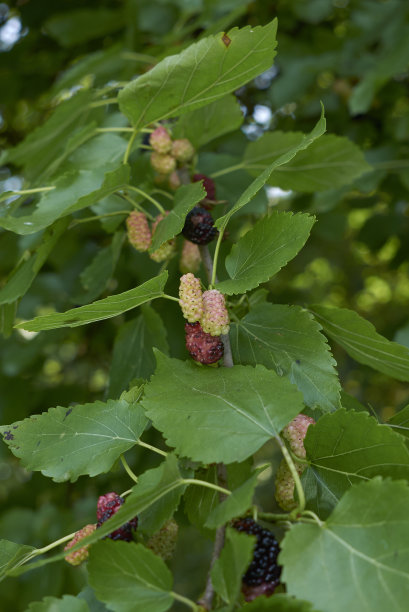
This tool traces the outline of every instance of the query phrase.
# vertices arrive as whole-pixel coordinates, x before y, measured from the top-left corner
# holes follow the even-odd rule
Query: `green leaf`
[[[320,331],[320,327],[308,312],[300,307],[265,303],[261,303],[252,308],[248,314],[237,323],[232,323],[230,335],[235,363],[255,365],[259,363],[270,369],[274,369],[278,374],[287,376],[303,394],[305,403],[313,408],[318,407],[328,412],[339,407],[340,384],[334,367],[336,363],[331,354],[325,338]]]
[[[122,391],[127,388],[132,379],[137,378],[148,379],[155,369],[155,360],[152,348],[158,348],[167,355],[169,349],[166,337],[167,335],[166,329],[160,316],[150,305],[146,304],[141,307],[142,313],[136,318],[126,323],[120,327],[114,345],[108,393],[109,397],[118,397]]]
[[[4,579],[8,572],[19,566],[21,563],[35,548],[29,546],[21,545],[17,543],[6,540],[0,540],[0,581]]]
[[[149,251],[152,252],[156,251],[160,246],[180,233],[184,225],[187,213],[201,200],[206,196],[206,192],[200,183],[190,183],[192,184],[180,186],[175,195],[175,202],[174,207],[169,213],[158,225],[155,231]]]
[[[256,287],[261,283],[267,281],[292,259],[304,245],[309,235],[315,219],[309,215],[300,213],[294,215],[289,212],[278,212],[274,211],[269,217],[260,219],[232,248],[230,254],[226,257],[225,266],[231,280],[223,281],[216,286],[221,292],[229,295],[246,292]]]
[[[186,138],[193,144],[195,148],[199,148],[215,139],[240,127],[243,121],[243,114],[236,97],[232,95],[228,95],[213,103],[181,116],[172,129],[172,135],[174,139],[182,138]]]
[[[95,10],[89,9],[81,9],[55,14],[45,22],[44,27],[47,33],[65,47],[74,46],[106,35],[117,30],[125,25],[125,15],[120,9],[112,10],[99,7]]]
[[[402,478],[409,479],[409,452],[402,437],[386,426],[378,424],[376,420],[364,412],[357,412],[341,409],[333,413],[325,415],[313,426],[309,427],[304,443],[307,453],[307,459],[310,465],[308,484],[306,495],[309,506],[318,511],[321,516],[326,516],[352,484],[369,479],[378,475],[398,479]]]
[[[96,299],[106,288],[114,273],[120,254],[124,240],[125,232],[119,231],[114,234],[110,245],[98,251],[91,263],[84,269],[80,276],[81,283],[86,291],[85,295],[74,298],[77,303],[88,303]]]
[[[252,602],[242,607],[247,612],[320,612],[311,606],[313,605],[309,602],[294,598],[288,595],[280,593],[276,594],[272,597],[267,598],[265,597],[258,597]]]
[[[140,544],[112,541],[108,540],[91,547],[88,565],[89,582],[95,591],[97,598],[105,603],[115,612],[134,612],[136,608],[148,612],[162,612],[170,608],[173,602],[172,588],[173,582],[172,575],[164,562],[151,551]]]
[[[161,119],[178,116],[211,103],[240,87],[271,66],[275,55],[277,21],[275,20],[265,26],[252,28],[246,27],[241,29],[235,28],[229,31],[227,35],[223,33],[205,38],[191,45],[179,54],[167,57],[147,73],[134,80],[121,90],[118,97],[120,109],[138,129]]]
[[[288,163],[279,167],[269,182],[273,185],[286,190],[292,190],[310,193],[340,187],[352,182],[363,173],[371,170],[371,166],[367,163],[361,150],[347,138],[333,135],[325,135],[308,147],[308,151],[301,151]],[[268,133],[256,141],[249,144],[246,148],[243,165],[255,177],[287,150],[291,150],[304,136],[300,133],[286,133],[277,131],[272,133]]]
[[[217,594],[226,602],[230,604],[234,604],[240,592],[241,584],[241,579],[245,572],[251,561],[255,543],[255,538],[239,532],[229,527],[226,531],[226,537],[225,544],[219,558],[215,562],[211,571],[212,584]]]
[[[231,493],[227,498],[211,511],[205,524],[206,528],[214,529],[226,523],[233,518],[243,515],[251,506],[255,488],[256,488],[259,470],[245,482]]]
[[[121,400],[105,402],[97,402],[65,408],[59,406],[41,414],[0,428],[4,440],[14,455],[20,458],[27,469],[41,472],[46,476],[50,476],[57,482],[69,480],[73,482],[81,475],[93,476],[109,471],[114,463],[121,454],[136,444],[147,424],[147,420],[140,405]]]
[[[352,310],[317,305],[313,305],[309,308],[322,326],[324,330],[330,337],[344,348],[346,352],[358,362],[369,366],[376,370],[402,381],[409,381],[409,349],[397,343],[388,340],[376,332],[374,326]]]
[[[47,259],[49,255],[68,226],[68,220],[64,219],[57,222],[48,229],[43,236],[40,244],[30,256],[14,270],[6,285],[0,291],[0,304],[11,304],[23,296],[28,290]]]
[[[54,597],[46,597],[40,602],[32,602],[27,609],[26,612],[89,612],[89,608],[86,602],[71,595],[63,595],[61,599]]]
[[[386,424],[393,428],[394,431],[408,438],[409,438],[409,405],[403,408],[390,418]]]
[[[283,566],[282,580],[286,583],[287,593],[308,600],[320,610],[335,612],[361,612],[365,610],[376,612],[388,610],[403,612],[407,607],[407,595],[409,587],[409,519],[407,510],[409,503],[409,487],[403,482],[382,481],[379,477],[369,482],[354,486],[345,494],[329,518],[322,526],[311,524],[298,524],[290,529],[281,544],[282,550],[278,560]]]
[[[204,463],[217,462],[229,463],[244,460],[255,452],[268,440],[277,435],[288,422],[302,410],[302,396],[290,382],[259,365],[255,368],[248,366],[235,366],[231,368],[209,369],[199,368],[194,364],[168,358],[157,351],[157,370],[146,388],[143,403],[155,427],[164,433],[170,446],[176,447],[178,453]]]
[[[108,195],[125,186],[129,180],[129,166],[122,164],[117,168],[108,171],[102,167],[97,167],[92,170],[73,170],[55,180],[55,189],[45,193],[38,202],[37,207],[32,214],[18,217],[9,216],[0,218],[0,226],[6,229],[22,235],[34,233],[46,227],[61,217],[65,216],[89,206]]]
[[[194,485],[188,487],[184,496],[184,508],[190,522],[194,525],[199,528],[203,527],[213,509],[216,508],[219,502],[219,493],[215,490],[207,487]],[[206,468],[200,468],[195,474],[195,478],[218,485],[217,465],[213,465]]]
[[[224,230],[233,214],[234,214],[249,202],[260,190],[267,182],[274,171],[279,167],[287,163],[293,159],[298,152],[308,148],[311,144],[325,132],[326,124],[323,106],[322,108],[321,117],[309,135],[304,135],[300,141],[298,138],[294,146],[281,155],[270,165],[250,184],[227,214],[221,217],[216,221],[215,225],[220,231]]]
[[[38,180],[41,174],[48,169],[62,153],[66,145],[68,138],[72,136],[73,131],[82,127],[87,120],[89,111],[89,106],[94,96],[92,90],[86,90],[82,89],[69,99],[62,102],[58,105],[47,121],[28,134],[26,138],[14,148],[8,150],[1,159],[1,163],[11,163],[24,168],[25,176],[28,180]]]
[[[137,287],[117,295],[113,295],[88,305],[69,310],[64,313],[58,313],[41,316],[19,324],[15,327],[25,329],[29,331],[37,331],[53,329],[63,327],[74,327],[114,317],[130,310],[146,302],[159,297],[163,296],[163,290],[167,280],[168,272],[164,271],[160,275],[149,280]]]

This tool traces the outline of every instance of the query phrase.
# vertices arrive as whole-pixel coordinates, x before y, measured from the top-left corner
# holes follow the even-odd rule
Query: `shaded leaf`
[[[97,298],[106,288],[114,273],[121,251],[125,236],[124,232],[119,231],[114,234],[110,245],[98,251],[91,263],[84,269],[80,276],[81,283],[86,291],[85,295],[78,297],[74,300],[80,303],[88,303]]]
[[[320,612],[314,608],[313,609],[312,603],[298,599],[296,599],[289,595],[275,592],[274,597],[265,598],[267,597],[259,597],[252,602],[242,607],[247,612]]]
[[[179,454],[205,463],[216,462],[229,463],[246,459],[283,428],[302,408],[302,396],[290,382],[259,365],[255,368],[248,366],[236,366],[232,368],[202,369],[191,363],[168,358],[157,351],[157,370],[146,388],[143,403],[156,428],[163,432],[170,446],[175,446]]]
[[[216,592],[227,603],[234,604],[240,592],[241,584],[241,579],[249,565],[251,561],[255,543],[255,538],[239,532],[231,528],[227,528],[226,533],[226,538],[224,546],[220,556],[213,565],[211,572],[212,583]]]
[[[163,296],[163,290],[167,280],[168,272],[164,271],[160,275],[149,280],[135,288],[117,295],[113,295],[88,305],[69,310],[64,313],[58,313],[41,316],[31,320],[16,325],[17,328],[22,328],[31,331],[38,331],[58,328],[63,327],[74,327],[114,317],[138,306],[146,302],[159,297]]]
[[[292,527],[281,543],[282,551],[279,556],[279,561],[283,566],[282,580],[286,583],[288,594],[307,599],[320,610],[360,612],[367,610],[373,612],[383,612],[387,610],[402,612],[406,609],[409,584],[409,520],[407,509],[409,502],[409,487],[403,482],[382,481],[378,478],[371,481],[354,486],[345,494],[329,518],[322,526],[313,524],[299,524]]]
[[[290,306],[265,303],[261,303],[252,308],[248,314],[236,323],[232,323],[230,335],[235,363],[254,365],[259,362],[270,369],[274,369],[278,374],[287,376],[303,394],[305,403],[312,407],[319,407],[326,411],[336,409],[339,405],[340,384],[334,367],[336,363],[331,354],[325,338],[320,332],[320,327],[307,311],[298,306]]]
[[[63,46],[68,47],[80,44],[106,35],[117,30],[125,25],[125,15],[120,9],[111,10],[99,7],[95,10],[89,9],[81,9],[55,14],[45,22],[44,27],[48,34]]]
[[[97,544],[91,548],[88,565],[89,583],[95,591],[97,598],[107,604],[110,610],[117,612],[134,612],[137,607],[146,612],[162,612],[168,609],[173,604],[172,588],[173,580],[170,572],[165,563],[151,551],[140,544],[108,540]]]
[[[344,348],[346,352],[358,362],[369,366],[376,370],[402,381],[409,381],[409,348],[388,340],[376,332],[374,326],[354,311],[343,308],[337,308],[318,305],[312,305],[310,309],[328,335]]]
[[[409,438],[409,405],[403,408],[390,418],[386,424],[393,428],[394,431],[408,438]]]
[[[14,454],[22,460],[22,464],[29,470],[41,470],[44,475],[52,477],[56,482],[68,480],[75,481],[80,476],[85,474],[92,476],[109,471],[119,456],[134,445],[144,430],[147,423],[141,405],[131,404],[124,400],[110,400],[106,403],[97,402],[65,408],[60,406],[11,425],[0,427],[4,440]]]
[[[253,28],[247,27],[241,29],[235,28],[226,33],[231,43],[227,45],[223,43],[223,33],[205,38],[191,45],[178,55],[168,56],[147,73],[132,81],[120,92],[118,97],[120,110],[126,115],[136,128],[141,128],[155,121],[180,115],[213,102],[240,87],[271,66],[275,55],[277,21],[275,20],[266,26]]]
[[[254,491],[257,485],[257,481],[259,470],[249,478],[249,479],[236,489],[223,501],[215,508],[211,511],[205,524],[205,527],[213,529],[218,527],[226,523],[233,518],[240,516],[246,512],[251,507]]]
[[[315,219],[309,215],[300,213],[295,215],[288,212],[273,212],[269,217],[260,219],[232,248],[230,253],[225,260],[225,267],[231,279],[217,284],[217,289],[228,295],[246,292],[256,287],[261,283],[267,281],[292,259],[305,244]]]
[[[71,595],[63,595],[62,598],[50,597],[46,597],[40,602],[31,602],[26,612],[89,612],[89,608],[86,602]]]
[[[18,567],[21,563],[35,548],[29,546],[21,545],[17,543],[6,540],[0,540],[0,581],[4,579],[8,572],[11,572],[14,568]]]
[[[395,433],[387,426],[378,424],[376,420],[364,412],[357,412],[340,409],[334,413],[325,415],[313,426],[309,427],[304,443],[310,465],[306,490],[308,505],[318,512],[320,516],[326,516],[352,484],[369,479],[378,475],[395,479],[404,478],[409,480],[409,452],[402,437]]]

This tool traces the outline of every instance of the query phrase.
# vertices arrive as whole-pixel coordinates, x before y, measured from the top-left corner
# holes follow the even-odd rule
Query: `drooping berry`
[[[181,307],[183,315],[191,324],[200,320],[203,314],[202,293],[200,282],[192,273],[187,273],[180,278],[179,295],[179,303]]]
[[[150,549],[156,554],[166,561],[172,558],[176,545],[178,530],[178,525],[174,519],[171,519],[166,522],[162,528],[149,539],[146,545]]]
[[[202,327],[205,332],[209,333],[213,336],[219,336],[222,334],[227,334],[229,330],[229,316],[225,304],[225,296],[217,290],[208,290],[203,293],[203,315],[200,321]]]
[[[295,482],[286,461],[283,458],[278,468],[275,479],[275,498],[279,506],[284,510],[288,512],[296,508],[297,507],[297,503],[295,499],[294,492]],[[295,468],[300,476],[307,465],[294,461]]]
[[[206,191],[207,196],[206,194],[207,199],[211,200],[215,200],[216,198],[216,193],[214,181],[209,177],[203,174],[193,174],[193,182],[198,182],[202,180],[203,180],[203,186]]]
[[[73,552],[65,556],[65,560],[72,565],[75,566],[79,565],[88,558],[89,553],[88,550],[89,546],[84,546]],[[76,532],[73,539],[63,548],[65,552],[73,547],[80,541],[91,534],[96,528],[96,524],[88,524],[80,530]]]
[[[282,435],[288,442],[294,454],[301,459],[306,459],[306,452],[304,446],[304,440],[309,426],[315,424],[315,420],[314,419],[303,414],[299,414],[282,430]]]
[[[150,258],[156,262],[161,262],[171,258],[175,254],[176,250],[176,243],[174,239],[172,239],[162,244],[158,249],[157,249],[152,253],[149,254]],[[157,216],[152,226],[152,235],[153,237],[159,223],[170,213],[166,210],[165,214],[161,214]]]
[[[199,270],[201,261],[201,257],[199,249],[197,245],[187,240],[185,240],[183,245],[180,259],[179,266],[180,271],[184,274],[189,273],[187,272],[195,273]]]
[[[169,188],[174,191],[175,191],[182,185],[181,180],[177,171],[173,171],[169,176],[168,183]]]
[[[98,520],[97,525],[98,528],[115,514],[119,509],[125,500],[120,496],[113,492],[112,492],[102,496],[98,499],[97,510],[97,516]],[[109,538],[115,540],[132,541],[132,533],[137,527],[139,518],[135,517],[108,535]]]
[[[217,229],[213,226],[214,222],[212,217],[208,211],[200,207],[194,207],[187,215],[182,232],[183,236],[192,242],[199,245],[203,245],[207,244],[213,240],[217,233]]]
[[[156,153],[165,154],[170,152],[172,148],[172,140],[170,135],[166,128],[162,126],[158,126],[154,131],[149,138],[149,142]]]
[[[171,151],[171,155],[179,162],[184,163],[190,161],[195,153],[195,149],[191,143],[188,139],[184,138],[184,139],[173,140]]]
[[[242,579],[242,591],[245,597],[246,601],[251,601],[260,595],[269,596],[273,594],[275,589],[280,582],[281,568],[277,563],[277,559],[280,549],[278,542],[273,533],[257,524],[253,519],[248,517],[234,521],[233,526],[236,530],[255,536],[257,538],[252,561]]]
[[[176,161],[171,155],[167,154],[161,154],[153,151],[150,158],[151,167],[161,175],[168,175],[173,172],[176,168]]]
[[[126,221],[128,239],[130,243],[137,251],[142,252],[147,251],[151,243],[151,234],[146,216],[143,212],[132,211],[129,215]]]
[[[196,322],[197,323],[185,323],[186,341],[186,347],[191,356],[194,360],[203,364],[210,364],[215,363],[221,359],[224,353],[224,346],[219,337],[214,337],[202,330],[200,323]]]

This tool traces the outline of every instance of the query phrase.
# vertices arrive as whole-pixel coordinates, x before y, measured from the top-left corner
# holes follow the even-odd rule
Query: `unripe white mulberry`
[[[209,290],[203,293],[203,315],[200,322],[203,330],[213,336],[217,336],[228,333],[229,329],[229,316],[225,304],[225,296],[217,290]]]
[[[201,257],[199,247],[195,244],[185,239],[183,246],[180,259],[179,265],[180,271],[184,274],[189,272],[196,273],[199,269],[201,261]]]
[[[172,140],[170,135],[166,128],[162,126],[158,126],[154,131],[149,138],[149,142],[156,153],[165,154],[171,151],[172,145]]]
[[[195,151],[194,147],[188,139],[177,139],[172,144],[171,154],[178,162],[184,163],[192,159],[193,155],[194,155]]]
[[[191,272],[181,276],[179,290],[179,303],[181,307],[184,318],[188,320],[191,323],[199,321],[203,315],[202,292],[200,282]]]
[[[297,502],[295,501],[294,492],[295,482],[286,461],[283,459],[280,464],[277,471],[275,481],[275,498],[279,506],[286,511],[291,511],[297,507]],[[307,466],[294,461],[294,464],[299,475],[301,475]]]
[[[171,239],[163,244],[157,249],[152,253],[149,254],[150,258],[156,262],[161,262],[171,258],[175,254],[176,250],[176,243],[174,239]],[[152,236],[154,236],[156,229],[158,225],[170,212],[166,210],[165,214],[161,214],[157,216],[152,226]]]
[[[89,546],[85,546],[65,556],[65,560],[72,565],[75,566],[79,565],[88,558],[89,553],[88,550]],[[64,551],[66,551],[72,548],[80,541],[91,534],[96,528],[96,524],[88,524],[80,530],[76,532],[72,540],[65,546]]]
[[[157,555],[166,561],[172,558],[176,545],[178,530],[178,525],[174,519],[171,519],[165,523],[163,527],[148,540],[147,547],[153,551]]]
[[[150,160],[151,165],[159,174],[164,175],[168,175],[173,172],[176,168],[176,161],[171,155],[165,154],[161,154],[154,151],[151,155]]]
[[[151,234],[146,216],[143,212],[136,211],[132,211],[129,215],[126,221],[128,239],[130,243],[137,251],[142,252],[147,251],[151,243]]]
[[[283,429],[282,436],[287,440],[292,451],[295,455],[301,459],[306,459],[306,452],[304,446],[304,440],[309,426],[315,424],[315,420],[314,419],[303,414],[299,414]]]

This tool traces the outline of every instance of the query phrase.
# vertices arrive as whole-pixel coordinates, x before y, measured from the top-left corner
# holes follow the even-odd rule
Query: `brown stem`
[[[211,577],[211,571],[216,561],[219,557],[224,545],[226,526],[224,525],[216,530],[213,552],[211,560],[205,589],[202,597],[197,604],[202,606],[207,610],[211,610],[214,596],[214,590]],[[213,270],[213,262],[207,245],[201,245],[199,247],[203,264],[209,284],[211,283]],[[233,367],[233,361],[229,335],[227,334],[221,336],[224,346],[224,356],[223,363],[224,367]],[[218,463],[217,468],[218,484],[223,487],[227,487],[227,473],[226,466],[222,463]],[[220,494],[220,503],[226,498],[226,494]]]

